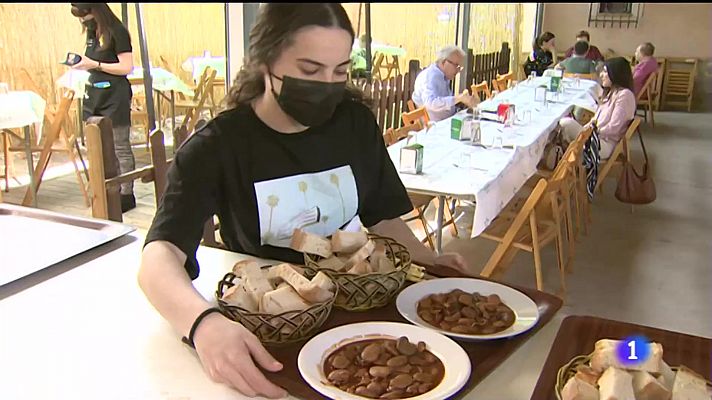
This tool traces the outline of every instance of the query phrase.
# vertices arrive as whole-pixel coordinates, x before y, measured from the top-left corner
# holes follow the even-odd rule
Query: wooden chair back
[[[387,147],[407,137],[409,133],[415,131],[419,131],[423,129],[423,127],[420,121],[416,120],[413,124],[403,126],[403,127],[395,129],[391,127],[387,129],[386,133],[384,135],[384,141]]]
[[[214,81],[217,71],[208,67],[206,69],[206,73],[209,69],[209,74],[205,80],[202,79],[196,91],[195,103],[189,107],[181,126],[186,128],[186,131],[193,132],[200,116],[200,112],[204,107],[208,97]]]
[[[563,77],[566,78],[574,78],[578,77],[580,79],[595,80],[593,81],[597,80],[597,73],[581,74],[564,72]]]
[[[484,277],[490,277],[511,246],[537,206],[541,201],[547,189],[548,185],[548,181],[542,178],[538,182],[530,194],[525,202],[519,210],[504,234],[501,241],[485,265],[480,275]]]
[[[515,73],[511,72],[503,75],[497,74],[495,79],[492,80],[492,85],[493,89],[502,92],[508,89],[510,82],[514,79],[514,74]]]
[[[622,157],[629,160],[630,158],[630,145],[625,146],[627,153],[623,155],[624,147],[624,141],[629,144],[633,136],[637,131],[641,122],[640,117],[635,117],[631,122],[623,138],[616,145],[608,160],[605,160],[603,166],[599,171],[595,190],[597,191],[601,189],[603,183],[613,167],[622,163]]]
[[[639,105],[648,104],[648,103],[652,104],[652,100],[655,96],[656,93],[654,91],[656,86],[658,73],[653,71],[646,80],[643,86],[640,91],[636,96],[636,103]]]
[[[378,52],[373,55],[372,66],[372,74],[373,78],[380,80],[385,80],[381,72],[381,68],[385,65],[383,65],[385,58],[383,53]]]
[[[490,90],[489,86],[486,80],[484,80],[478,84],[473,84],[471,87],[471,91],[472,95],[477,95],[480,101],[483,101],[487,99],[491,98],[492,94]]]
[[[421,107],[411,112],[404,112],[402,115],[402,120],[405,126],[407,126],[415,123],[420,121],[421,126],[429,126],[430,120],[426,107]]]
[[[416,107],[414,102],[412,100],[408,100],[407,103],[409,113],[410,112],[415,111],[417,107]]]
[[[686,106],[688,112],[691,112],[692,100],[694,89],[695,78],[697,74],[698,59],[670,58],[666,58],[666,64],[665,77],[663,85],[662,98],[663,106],[669,105],[678,106]],[[671,100],[671,96],[673,99],[677,98],[678,100]]]

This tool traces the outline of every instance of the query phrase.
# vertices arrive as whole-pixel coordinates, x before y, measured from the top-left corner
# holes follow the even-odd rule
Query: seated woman
[[[616,145],[624,135],[635,114],[636,102],[633,92],[633,80],[630,66],[627,60],[621,57],[617,57],[605,61],[600,77],[604,92],[599,102],[599,106],[593,119],[583,128],[574,118],[565,118],[560,121],[563,139],[568,143],[574,141],[582,129],[591,124],[597,125],[600,142],[600,159],[608,159]]]
[[[532,72],[536,72],[537,76],[542,76],[545,70],[554,65],[556,62],[555,35],[550,32],[545,32],[537,38],[533,44],[533,51],[529,58],[524,66],[525,73],[528,77]]]

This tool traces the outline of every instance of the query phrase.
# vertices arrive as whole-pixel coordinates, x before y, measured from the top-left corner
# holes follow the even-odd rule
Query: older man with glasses
[[[438,52],[436,62],[424,69],[416,78],[412,98],[415,104],[419,107],[425,106],[431,120],[436,121],[443,120],[457,113],[457,104],[462,104],[468,107],[473,107],[479,102],[479,98],[471,96],[466,89],[460,94],[454,95],[450,87],[451,82],[462,69],[466,54],[462,49],[456,46],[447,46]]]

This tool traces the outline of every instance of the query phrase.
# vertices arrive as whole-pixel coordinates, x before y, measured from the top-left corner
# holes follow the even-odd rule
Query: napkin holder
[[[499,121],[505,123],[510,122],[515,114],[515,104],[508,104],[504,103],[499,105],[497,110],[497,114]]]
[[[400,166],[399,171],[403,173],[414,174],[421,174],[422,172],[424,153],[424,146],[418,143],[409,144],[411,137],[410,135],[406,140],[406,145],[400,149]]]
[[[457,114],[451,118],[451,139],[460,141],[463,133],[463,122],[465,118],[464,116]]]
[[[549,91],[554,92],[558,92],[561,85],[561,80],[563,79],[559,76],[552,76],[550,80]]]

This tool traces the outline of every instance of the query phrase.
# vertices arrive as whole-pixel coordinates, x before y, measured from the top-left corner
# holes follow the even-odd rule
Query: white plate
[[[407,398],[411,400],[444,399],[456,393],[465,385],[469,378],[471,370],[471,363],[466,353],[456,342],[434,331],[405,323],[383,322],[365,322],[340,326],[321,333],[310,340],[302,348],[298,357],[298,368],[305,381],[314,389],[324,395],[333,399],[346,400],[362,400],[366,398],[347,393],[329,384],[323,371],[323,362],[332,352],[342,345],[363,340],[383,338],[397,339],[402,336],[406,337],[412,342],[427,342],[428,350],[440,359],[445,367],[444,377],[440,384],[428,392],[419,396]]]
[[[491,340],[512,337],[525,332],[535,326],[539,318],[539,313],[536,303],[522,292],[507,286],[493,282],[483,280],[467,278],[441,278],[423,281],[408,287],[399,294],[396,301],[397,309],[403,317],[415,324],[455,338],[467,340]],[[455,289],[460,289],[468,293],[477,292],[483,295],[497,294],[505,305],[509,307],[514,311],[516,318],[514,324],[506,330],[491,335],[482,335],[460,334],[441,330],[429,324],[418,316],[416,307],[419,300],[431,294],[447,293]]]

